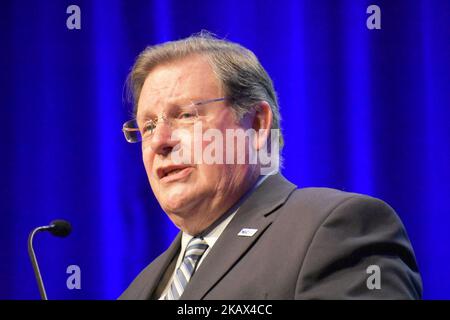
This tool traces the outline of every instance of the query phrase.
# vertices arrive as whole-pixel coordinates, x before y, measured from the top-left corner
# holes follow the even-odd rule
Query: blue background
[[[137,54],[147,45],[188,36],[203,29],[244,45],[255,52],[272,77],[279,96],[286,142],[284,175],[300,186],[325,186],[369,194],[383,199],[395,208],[406,226],[417,256],[424,283],[424,298],[450,299],[450,207],[450,1],[237,1],[84,1],[3,1],[0,10],[0,118],[1,124],[0,173],[0,299],[38,299],[39,295],[26,249],[28,231],[55,218],[69,219],[73,225],[73,234],[65,240],[41,233],[36,239],[35,246],[50,299],[114,299],[124,290],[138,272],[166,248],[177,232],[153,198],[141,160],[140,146],[126,144],[120,127],[130,116],[130,106],[123,102],[124,82]],[[71,263],[81,267],[81,290],[68,290],[66,269]],[[72,3],[81,7],[81,30],[68,30],[66,9]],[[368,30],[366,9],[372,3],[381,7],[381,30]]]

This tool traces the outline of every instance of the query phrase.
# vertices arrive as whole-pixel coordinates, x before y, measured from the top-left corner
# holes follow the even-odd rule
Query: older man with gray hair
[[[363,195],[326,188],[298,188],[279,173],[280,153],[283,146],[278,101],[271,79],[252,52],[238,44],[202,33],[188,38],[146,48],[138,57],[129,76],[128,83],[134,102],[134,118],[124,124],[123,131],[128,142],[141,142],[143,161],[153,193],[164,211],[180,231],[169,248],[139,274],[119,299],[381,299],[412,299],[421,297],[422,287],[414,254],[403,225],[391,207],[380,200]]]

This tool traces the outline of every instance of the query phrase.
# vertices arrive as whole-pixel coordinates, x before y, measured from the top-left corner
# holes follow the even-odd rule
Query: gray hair
[[[128,77],[127,82],[128,91],[134,106],[133,110],[134,116],[137,111],[137,104],[144,82],[151,70],[160,64],[179,59],[195,54],[200,54],[206,56],[221,84],[225,94],[239,120],[260,102],[265,101],[269,104],[273,114],[272,129],[279,129],[279,146],[281,151],[284,142],[280,126],[281,117],[276,93],[271,79],[253,52],[236,43],[217,38],[208,32],[203,31],[187,38],[147,47],[139,55]]]

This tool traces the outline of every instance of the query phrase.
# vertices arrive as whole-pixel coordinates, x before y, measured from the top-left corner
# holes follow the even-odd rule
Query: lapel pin
[[[252,237],[258,230],[259,229],[243,228],[238,234],[238,236],[248,237]]]

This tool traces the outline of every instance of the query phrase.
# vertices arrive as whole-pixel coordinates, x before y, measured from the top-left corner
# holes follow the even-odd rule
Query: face
[[[173,136],[174,127],[160,119],[151,137],[142,143],[142,152],[144,164],[152,190],[161,206],[175,224],[184,231],[192,235],[199,233],[213,222],[239,199],[255,178],[255,168],[247,164],[208,164],[195,162],[193,158],[186,164],[174,166],[173,155],[178,148],[189,148],[195,144],[194,139],[198,140],[190,129]],[[190,103],[223,97],[224,93],[208,61],[203,56],[192,56],[186,58],[158,66],[151,71],[145,81],[139,98],[136,118],[140,129],[148,119],[154,119],[159,116],[169,114],[176,108]],[[226,129],[247,129],[251,124],[244,121],[237,121],[234,112],[225,100],[199,107],[199,120],[202,124],[203,131],[213,128],[221,131],[224,137]],[[212,141],[204,141],[200,137],[203,150]]]

